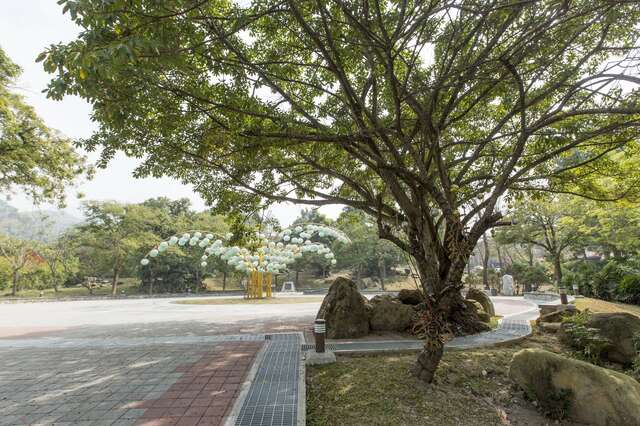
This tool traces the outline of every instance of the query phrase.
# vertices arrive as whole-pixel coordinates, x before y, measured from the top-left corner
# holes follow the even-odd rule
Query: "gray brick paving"
[[[211,349],[213,345],[186,346],[182,345],[144,345],[137,347],[126,346],[94,349],[90,347],[62,348],[48,347],[0,348],[0,425],[120,425],[134,424],[146,410],[138,405],[145,400],[156,398],[162,394],[184,374],[176,371],[177,366],[195,362],[201,358],[203,350]]]

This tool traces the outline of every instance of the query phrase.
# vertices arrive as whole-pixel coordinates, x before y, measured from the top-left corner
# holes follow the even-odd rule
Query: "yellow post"
[[[266,284],[266,296],[267,298],[271,298],[272,296],[272,275],[271,273],[267,273],[265,278]]]
[[[257,277],[255,276],[257,275],[256,271],[251,271],[250,281],[249,290],[249,298],[255,298],[256,296]]]
[[[261,299],[263,296],[263,273],[261,272],[257,272],[257,297]]]
[[[253,298],[257,298],[258,296],[258,275],[257,271],[254,271],[253,274]]]

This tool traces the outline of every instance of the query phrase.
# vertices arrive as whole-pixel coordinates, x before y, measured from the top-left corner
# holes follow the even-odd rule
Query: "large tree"
[[[22,70],[0,49],[0,191],[7,193],[20,191],[32,197],[34,201],[53,201],[62,203],[65,196],[65,187],[87,170],[83,158],[74,151],[70,141],[56,131],[46,126],[42,119],[38,117],[32,107],[25,103],[23,97],[11,89]]]
[[[83,31],[75,41],[51,46],[39,59],[54,76],[48,94],[57,100],[66,94],[77,94],[92,103],[100,129],[84,145],[90,149],[100,148],[105,162],[119,150],[142,159],[138,175],[169,175],[191,183],[209,202],[221,209],[254,209],[256,200],[287,201],[315,206],[340,202],[374,216],[379,234],[414,257],[430,315],[429,338],[414,373],[431,382],[443,351],[442,333],[447,326],[473,332],[476,318],[460,297],[464,267],[480,236],[503,220],[495,205],[511,191],[566,191],[600,196],[589,178],[616,167],[607,153],[623,149],[638,132],[638,78],[626,72],[637,65],[640,3],[621,0],[534,1],[494,0],[329,0],[323,1],[265,0],[246,2],[223,0],[61,0],[61,4]]]

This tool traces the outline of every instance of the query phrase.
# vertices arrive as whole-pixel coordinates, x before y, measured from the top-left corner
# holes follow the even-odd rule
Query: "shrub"
[[[616,299],[622,302],[627,303],[636,304],[640,304],[640,274],[630,274],[624,276],[617,286],[615,291]]]
[[[615,293],[615,289],[622,280],[625,275],[633,275],[636,271],[632,268],[612,259],[598,272],[594,275],[593,286],[594,295],[598,298],[605,300],[611,300]]]
[[[563,275],[563,280],[562,284],[567,288],[571,288],[574,284],[578,285],[580,294],[589,297],[594,295],[593,288],[593,279],[596,273],[600,271],[604,267],[605,263],[599,260],[579,260],[568,262],[565,266],[566,270]]]
[[[571,317],[567,317],[562,320],[569,345],[578,351],[575,353],[576,357],[596,365],[600,364],[601,357],[606,348],[610,345],[610,341],[599,334],[597,329],[586,326],[590,316],[590,314],[587,310]]]

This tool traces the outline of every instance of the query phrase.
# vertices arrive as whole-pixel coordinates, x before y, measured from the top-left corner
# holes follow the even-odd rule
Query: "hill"
[[[30,212],[21,212],[17,209],[1,199],[0,202],[0,233],[23,239],[31,239],[44,242],[48,242],[53,240],[68,229],[82,222],[82,219],[69,214],[61,210],[45,210]]]

